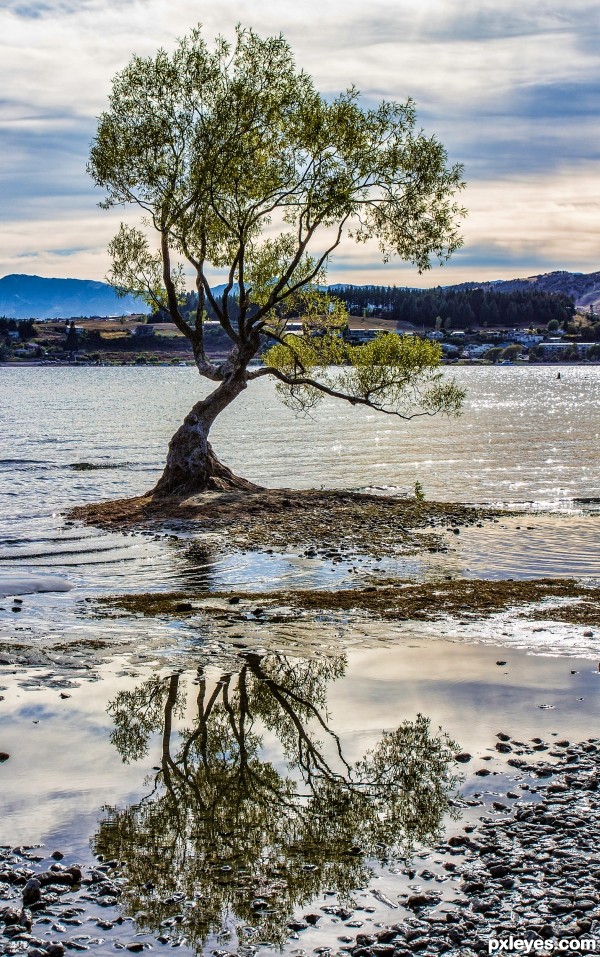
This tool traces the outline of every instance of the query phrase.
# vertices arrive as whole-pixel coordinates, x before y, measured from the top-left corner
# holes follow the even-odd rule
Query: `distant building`
[[[373,341],[381,330],[375,329],[353,330],[349,329],[344,332],[344,339],[351,344],[358,345]]]
[[[525,333],[516,333],[511,336],[513,341],[526,346],[529,348],[537,345],[542,342],[544,337],[540,335]]]
[[[480,358],[488,352],[490,347],[489,344],[483,344],[481,345],[470,345],[465,348],[462,354],[464,358]]]
[[[551,338],[551,339],[541,342],[540,347],[545,355],[559,355],[571,349],[573,345],[573,343],[569,341],[565,341],[557,338]]]

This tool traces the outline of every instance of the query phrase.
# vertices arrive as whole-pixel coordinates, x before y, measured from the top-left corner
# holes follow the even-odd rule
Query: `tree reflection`
[[[153,932],[175,915],[180,934],[199,947],[208,935],[241,924],[259,939],[282,944],[294,908],[306,905],[326,888],[347,899],[370,878],[369,860],[408,856],[415,843],[435,840],[457,781],[452,756],[457,746],[442,732],[432,733],[427,719],[420,715],[383,734],[377,745],[360,760],[350,764],[325,709],[328,683],[344,675],[345,659],[306,661],[272,655],[244,654],[238,671],[212,679],[199,668],[191,726],[180,728],[192,704],[180,675],[149,679],[134,690],[119,693],[109,707],[114,723],[113,741],[125,761],[137,760],[147,752],[151,735],[162,735],[162,759],[152,792],[139,804],[123,809],[109,808],[95,839],[96,852],[125,862],[128,876],[128,907],[143,928]]]

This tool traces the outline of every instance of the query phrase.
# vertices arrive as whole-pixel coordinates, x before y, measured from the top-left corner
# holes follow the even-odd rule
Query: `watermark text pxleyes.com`
[[[528,955],[549,953],[557,950],[564,953],[600,953],[600,940],[591,939],[565,938],[558,940],[544,940],[540,939],[530,940],[509,935],[506,939],[488,939],[488,955],[506,952],[516,952]]]

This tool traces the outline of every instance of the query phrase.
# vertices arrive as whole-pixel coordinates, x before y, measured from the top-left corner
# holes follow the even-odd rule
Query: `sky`
[[[467,188],[460,198],[469,211],[462,228],[464,246],[447,264],[420,275],[411,265],[395,260],[383,265],[376,247],[343,243],[330,264],[328,281],[426,286],[527,276],[559,269],[588,272],[600,270],[600,23],[597,0],[505,0],[309,0],[220,0],[213,5],[179,0],[1,0],[0,13],[0,275],[23,273],[66,278],[104,279],[110,266],[106,248],[121,219],[134,221],[128,210],[102,211],[97,204],[103,198],[86,173],[86,161],[99,114],[106,108],[111,78],[134,54],[151,55],[161,46],[167,49],[201,20],[207,37],[232,34],[237,21],[265,35],[284,32],[300,65],[312,75],[319,90],[329,96],[355,84],[369,105],[381,99],[416,100],[419,125],[442,141],[452,162],[464,163]]]

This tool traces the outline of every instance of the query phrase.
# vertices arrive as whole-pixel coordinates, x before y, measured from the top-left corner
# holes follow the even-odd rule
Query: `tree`
[[[495,364],[495,363],[499,362],[504,350],[500,347],[491,347],[484,355],[484,359],[487,361]]]
[[[512,361],[516,360],[522,354],[523,350],[523,346],[518,343],[513,343],[505,348],[502,352],[502,360]]]
[[[210,49],[198,28],[178,42],[172,55],[161,49],[153,58],[135,57],[114,79],[108,110],[100,118],[88,168],[96,184],[106,190],[105,207],[133,205],[144,213],[144,229],[123,224],[108,248],[113,261],[109,279],[121,292],[142,295],[153,309],[163,309],[190,342],[199,374],[217,385],[208,397],[196,403],[171,441],[165,471],[154,491],[156,495],[189,494],[206,488],[249,487],[218,461],[207,439],[215,418],[255,380],[266,375],[276,379],[283,397],[304,410],[326,395],[404,417],[458,413],[463,395],[454,383],[441,380],[439,348],[416,339],[402,349],[390,338],[368,353],[342,344],[343,308],[321,292],[328,260],[345,236],[361,243],[376,239],[385,262],[395,254],[425,271],[435,259],[443,263],[461,244],[457,224],[463,211],[454,200],[462,185],[460,165],[449,166],[443,145],[415,129],[414,103],[383,102],[375,108],[363,108],[353,87],[329,102],[316,91],[309,75],[297,69],[290,48],[282,36],[263,39],[249,29],[238,28],[233,46],[220,37]],[[231,342],[226,361],[213,362],[205,349],[204,320],[209,307]],[[285,331],[290,315],[302,315],[308,332],[320,327],[307,348]],[[192,271],[198,299],[193,322],[183,316],[185,270]],[[276,343],[263,368],[249,370],[249,364],[270,341]],[[226,284],[218,296],[208,281],[214,268],[226,270]],[[158,249],[152,250],[148,236],[157,233]],[[372,362],[388,362],[385,374]]]
[[[79,339],[77,330],[73,321],[71,321],[66,328],[66,334],[64,350],[71,353],[71,354],[79,350]]]

